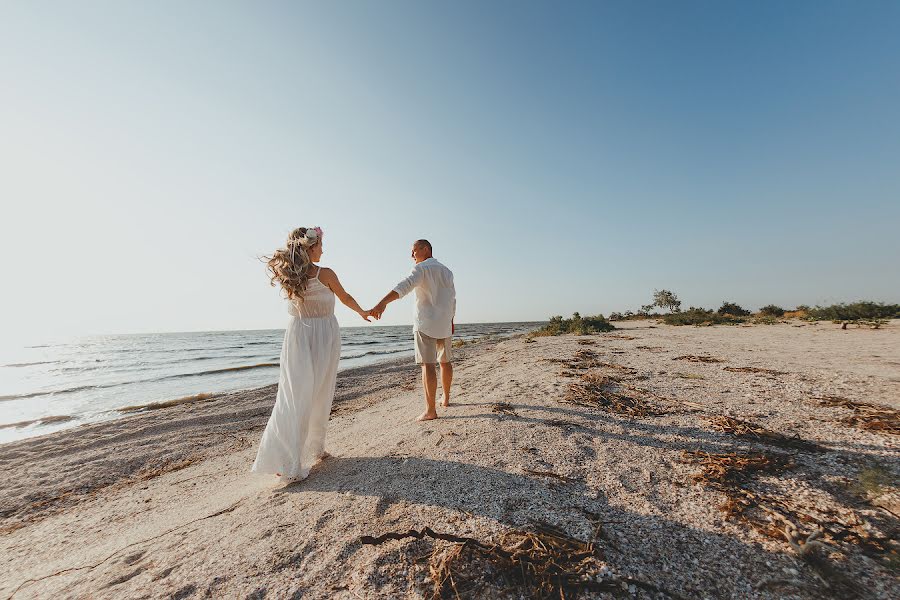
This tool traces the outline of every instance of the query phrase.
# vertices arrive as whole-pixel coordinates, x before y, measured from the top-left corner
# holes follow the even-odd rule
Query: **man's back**
[[[452,321],[455,315],[456,301],[453,271],[432,257],[416,264],[408,277],[398,284],[394,289],[402,298],[414,289],[416,293],[415,314],[415,329],[440,340],[452,335]]]

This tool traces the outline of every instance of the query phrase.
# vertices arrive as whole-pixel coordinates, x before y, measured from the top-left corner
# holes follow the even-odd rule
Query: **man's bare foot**
[[[450,403],[448,399],[444,399],[442,402],[441,406],[445,408],[449,407],[450,405]]]
[[[436,419],[438,416],[436,412],[432,412],[426,411],[420,415],[417,419],[417,421],[424,421]]]

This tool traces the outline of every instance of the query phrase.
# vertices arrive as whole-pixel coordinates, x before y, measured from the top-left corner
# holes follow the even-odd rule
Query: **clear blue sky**
[[[654,288],[673,288],[687,305],[717,306],[725,298],[754,308],[770,302],[788,306],[860,299],[900,301],[900,2],[319,2],[20,2],[0,4],[0,260],[3,282],[2,330],[26,337],[60,334],[280,327],[286,320],[285,308],[254,257],[273,250],[296,225],[322,225],[326,231],[324,264],[332,266],[361,304],[372,305],[409,270],[409,242],[426,236],[457,277],[460,321],[540,320],[552,314],[633,309],[648,301]],[[382,323],[410,323],[410,300],[391,306]],[[356,316],[341,308],[341,324],[357,325]]]

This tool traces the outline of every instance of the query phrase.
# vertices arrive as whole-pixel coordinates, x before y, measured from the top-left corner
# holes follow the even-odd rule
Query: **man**
[[[454,323],[456,304],[455,290],[452,271],[432,257],[432,246],[427,240],[419,239],[413,245],[411,254],[415,264],[409,276],[401,282],[369,312],[379,320],[388,303],[400,299],[415,289],[414,331],[416,363],[422,365],[423,383],[427,410],[417,419],[423,421],[437,418],[436,407],[437,377],[436,364],[440,363],[443,398],[442,406],[448,407],[452,377],[451,350],[451,337],[455,329]]]

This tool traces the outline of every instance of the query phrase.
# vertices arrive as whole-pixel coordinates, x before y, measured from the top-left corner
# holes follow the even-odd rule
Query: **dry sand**
[[[327,446],[334,456],[317,466],[306,481],[285,487],[248,471],[274,398],[274,387],[238,393],[0,446],[3,487],[0,497],[0,598],[75,598],[366,598],[431,597],[428,562],[453,550],[453,544],[428,538],[362,545],[359,537],[426,528],[489,542],[500,541],[505,532],[550,524],[575,538],[596,543],[597,576],[617,586],[616,596],[708,598],[900,598],[896,536],[897,435],[840,421],[855,414],[850,408],[820,406],[820,397],[837,397],[900,408],[900,321],[881,330],[841,329],[831,324],[700,328],[624,323],[616,333],[588,337],[522,338],[466,346],[457,363],[454,405],[433,422],[416,423],[422,400],[415,366],[395,362],[342,373]],[[815,565],[801,559],[782,536],[722,514],[727,490],[694,480],[701,467],[684,462],[684,451],[719,453],[758,451],[791,461],[782,471],[754,475],[738,484],[796,520],[800,539],[823,525],[825,548],[814,550]],[[617,377],[609,387],[645,400],[659,415],[630,418],[605,409],[563,402],[584,373]],[[717,430],[706,416],[726,415],[822,445],[823,451],[784,449]],[[596,353],[580,366],[565,365],[580,349]],[[477,596],[496,597],[502,584],[486,582]],[[685,355],[719,358],[723,363],[673,360]],[[783,374],[727,370],[751,366]],[[614,597],[610,592],[594,591],[585,596]]]

